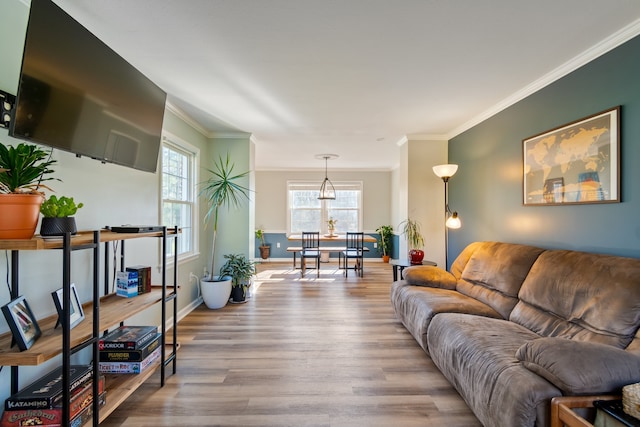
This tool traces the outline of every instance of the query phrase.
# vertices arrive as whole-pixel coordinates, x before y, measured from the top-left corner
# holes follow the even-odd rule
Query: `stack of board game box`
[[[48,373],[5,400],[4,410],[0,423],[1,427],[15,427],[32,425],[80,427],[92,417],[93,411],[93,370],[91,365],[72,365],[69,370],[70,376],[70,392],[69,423],[62,419],[62,400],[63,396],[62,387],[62,368],[60,367]],[[105,378],[101,375],[98,382],[99,405],[104,405],[106,397]]]
[[[101,338],[99,342],[99,347],[100,351],[99,358],[99,372],[107,374],[138,374],[142,372],[160,358],[161,352],[161,335],[154,326],[122,326],[110,332]]]

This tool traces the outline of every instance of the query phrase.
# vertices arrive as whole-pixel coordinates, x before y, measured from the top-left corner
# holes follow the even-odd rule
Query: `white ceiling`
[[[398,143],[408,136],[414,139],[448,139],[523,97],[640,33],[640,0],[130,0],[55,0],[60,6],[170,94],[170,103],[190,116],[207,134],[250,133],[256,143],[256,169],[324,168],[324,162],[315,158],[318,153],[339,153],[340,159],[329,161],[329,169],[391,169],[398,164]]]

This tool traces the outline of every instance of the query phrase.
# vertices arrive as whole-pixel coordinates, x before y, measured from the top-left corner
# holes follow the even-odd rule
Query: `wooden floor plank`
[[[303,426],[336,427],[365,426],[476,427],[481,425],[462,400],[403,326],[395,319],[389,299],[389,291],[392,275],[391,266],[381,263],[365,263],[365,275],[361,279],[352,273],[345,279],[342,271],[330,265],[322,265],[319,279],[312,269],[303,277],[287,263],[262,263],[254,287],[254,295],[244,304],[230,304],[219,310],[208,310],[203,304],[179,323],[178,332],[181,348],[178,354],[178,373],[168,377],[165,387],[161,388],[156,374],[100,425],[110,427],[175,426]]]

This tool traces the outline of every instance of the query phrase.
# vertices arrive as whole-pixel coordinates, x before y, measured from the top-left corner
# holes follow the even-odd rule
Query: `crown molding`
[[[616,32],[580,54],[566,62],[557,68],[501,101],[493,107],[450,132],[445,139],[449,140],[478,124],[479,124],[507,108],[576,70],[626,42],[640,34],[640,18],[638,20]]]
[[[195,130],[207,138],[210,132],[201,125],[190,116],[178,107],[173,104],[169,101],[166,101],[166,109],[175,115],[180,119],[190,126]]]

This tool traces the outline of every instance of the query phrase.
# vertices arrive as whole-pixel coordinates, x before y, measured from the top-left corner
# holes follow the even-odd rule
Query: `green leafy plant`
[[[384,257],[390,255],[391,247],[393,232],[393,227],[390,225],[382,225],[375,230],[381,236],[378,240],[379,250]]]
[[[49,159],[51,152],[40,149],[39,146],[21,143],[15,147],[11,146],[6,146],[0,142],[0,193],[38,193],[40,187],[47,188],[42,182],[52,180],[59,180],[50,176],[54,171],[49,167],[57,161]]]
[[[262,229],[256,229],[255,231],[255,235],[256,239],[260,239],[261,241],[261,246],[266,246],[264,238],[264,230]]]
[[[338,221],[332,217],[330,217],[328,221],[327,221],[329,230],[330,229],[335,229],[335,226]]]
[[[41,204],[40,211],[44,217],[51,218],[60,218],[73,216],[77,211],[79,209],[83,207],[83,203],[76,204],[73,198],[64,196],[58,198],[54,195],[52,195]]]
[[[214,169],[205,169],[211,174],[210,178],[201,184],[202,186],[199,195],[205,198],[209,206],[208,210],[205,217],[205,222],[213,221],[212,251],[210,268],[211,276],[213,274],[215,263],[215,245],[218,227],[219,211],[220,207],[225,206],[229,209],[232,207],[238,208],[244,199],[249,199],[249,189],[236,182],[238,180],[248,175],[249,171],[233,175],[234,164],[230,162],[230,160],[228,152],[225,160],[220,156],[214,164]]]
[[[226,263],[220,268],[219,273],[220,276],[230,276],[232,279],[232,287],[242,286],[246,288],[250,282],[251,277],[255,274],[255,263],[241,254],[227,254],[223,257],[227,259]]]
[[[420,224],[416,221],[412,219],[408,218],[399,224],[402,234],[404,234],[411,249],[421,249],[425,244],[423,235],[421,233],[420,228]]]

